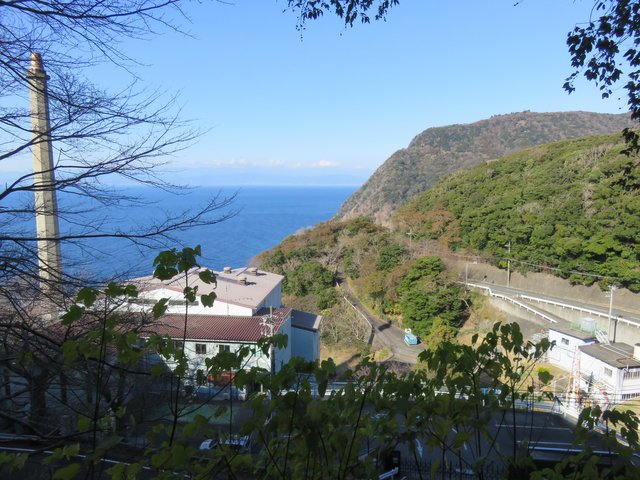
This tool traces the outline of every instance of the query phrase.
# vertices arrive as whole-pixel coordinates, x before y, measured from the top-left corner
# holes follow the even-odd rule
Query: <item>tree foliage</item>
[[[567,43],[574,72],[567,78],[564,88],[569,92],[573,92],[575,79],[581,74],[588,80],[594,82],[602,93],[603,99],[611,96],[621,83],[627,93],[628,105],[633,119],[640,121],[640,6],[636,0],[596,0],[592,12],[592,16],[585,25],[579,24],[568,34]],[[632,146],[638,149],[638,135],[628,128],[625,132],[627,139],[633,141]]]
[[[550,375],[536,376],[538,362],[552,346],[546,339],[536,343],[526,342],[517,324],[495,324],[483,338],[474,337],[472,345],[458,345],[445,341],[420,355],[422,368],[401,374],[366,360],[341,375],[332,361],[309,363],[295,358],[274,375],[260,368],[238,369],[246,356],[257,353],[247,349],[228,356],[218,356],[207,359],[208,372],[237,368],[235,379],[237,386],[260,386],[248,399],[250,414],[239,426],[239,435],[250,435],[256,446],[248,453],[221,446],[204,453],[193,447],[204,436],[217,436],[210,423],[228,411],[223,402],[211,416],[174,414],[178,422],[160,423],[146,433],[150,448],[107,470],[110,478],[129,478],[144,470],[145,477],[166,478],[254,478],[374,478],[381,474],[391,451],[402,446],[410,454],[405,463],[413,463],[421,475],[456,479],[463,472],[484,479],[493,457],[513,479],[525,471],[537,478],[588,478],[585,463],[595,465],[599,458],[586,435],[599,422],[612,430],[603,437],[609,450],[620,456],[614,465],[597,471],[601,478],[637,478],[630,455],[638,446],[637,417],[629,412],[602,411],[599,407],[586,408],[581,415],[574,445],[583,451],[567,458],[556,468],[540,470],[529,459],[529,442],[518,442],[528,434],[527,413],[519,409],[520,403],[536,404],[551,396],[546,387]],[[75,436],[62,440],[47,456],[55,478],[97,477],[103,474],[99,466],[99,458],[117,454],[119,445],[128,439],[126,432],[111,434],[107,411],[98,410],[79,425],[98,442]],[[180,376],[184,357],[172,342],[157,336],[134,348],[131,342],[121,343],[109,324],[105,331],[90,341],[85,359],[102,360],[104,373],[115,367],[97,352],[115,352],[139,356],[154,350],[167,360],[179,360],[168,374]],[[0,455],[0,471],[20,474],[27,460],[22,453]],[[501,448],[493,438],[497,426],[520,432]],[[101,292],[85,290],[77,299],[89,310]],[[135,295],[135,291],[127,287],[112,285],[103,293]],[[434,459],[430,471],[420,471],[424,464],[418,460],[418,450]],[[271,345],[281,345],[278,339],[262,339],[257,347],[266,355]],[[66,352],[83,351],[86,340],[70,340]],[[73,313],[64,320],[70,325],[78,321],[80,317]],[[122,406],[120,414],[125,419],[130,405]],[[179,407],[187,406],[187,398],[179,397]],[[623,435],[621,440],[613,432],[614,428]],[[446,458],[456,459],[452,465]]]
[[[381,248],[378,254],[376,265],[377,270],[383,271],[387,272],[401,264],[406,253],[406,248],[402,245],[395,243],[393,243]]]
[[[623,153],[627,145],[618,137],[592,137],[561,142],[523,151],[444,179],[431,190],[417,197],[404,208],[402,215],[414,214],[425,215],[446,209],[459,226],[459,240],[449,244],[453,249],[470,249],[486,256],[504,259],[507,254],[505,246],[510,242],[512,266],[522,269],[551,267],[553,273],[579,283],[590,284],[600,279],[605,285],[613,281],[634,291],[640,291],[639,255],[637,241],[640,230],[640,181],[637,155]],[[425,224],[421,234],[428,236],[433,233],[429,224]]]
[[[399,0],[288,0],[288,8],[299,13],[300,22],[299,27],[304,27],[307,21],[311,20],[315,20],[327,13],[332,13],[344,20],[345,26],[351,27],[359,19],[361,23],[370,23],[372,14],[369,12],[373,11],[373,20],[379,20],[384,19],[391,7],[399,4]]]
[[[443,323],[451,327],[459,327],[463,322],[468,314],[463,289],[447,278],[444,265],[439,257],[424,257],[416,260],[399,283],[398,290],[401,296],[399,304],[404,324],[414,330],[418,335],[425,336],[432,334],[432,327],[437,320],[437,328],[441,329]]]

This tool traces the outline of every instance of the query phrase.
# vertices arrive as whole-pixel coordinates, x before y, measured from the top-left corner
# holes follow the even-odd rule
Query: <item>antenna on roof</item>
[[[269,337],[273,336],[274,325],[272,309],[274,307],[270,307],[270,313],[262,316],[260,323],[261,331],[261,337]]]

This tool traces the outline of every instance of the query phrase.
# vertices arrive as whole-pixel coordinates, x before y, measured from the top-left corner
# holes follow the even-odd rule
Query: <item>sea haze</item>
[[[302,186],[243,186],[239,187],[200,187],[178,196],[157,190],[145,189],[127,189],[126,192],[144,199],[146,205],[118,211],[113,207],[97,209],[86,208],[81,221],[127,232],[145,228],[166,214],[180,216],[183,211],[205,204],[207,200],[217,195],[220,199],[236,195],[230,207],[219,211],[220,215],[237,210],[236,215],[218,224],[195,228],[189,231],[176,234],[176,242],[171,242],[164,247],[202,246],[201,264],[215,270],[220,270],[225,266],[239,267],[247,265],[254,256],[275,246],[287,236],[331,218],[337,211],[342,203],[354,192],[357,186]],[[72,261],[80,260],[80,266],[73,267],[84,271],[91,276],[97,273],[101,276],[120,275],[145,275],[151,273],[153,259],[163,247],[159,246],[151,250],[140,248],[128,241],[97,239],[79,246],[66,246],[63,250],[63,256]],[[74,225],[61,219],[62,232],[77,230]],[[59,200],[63,207],[76,200],[63,198]]]

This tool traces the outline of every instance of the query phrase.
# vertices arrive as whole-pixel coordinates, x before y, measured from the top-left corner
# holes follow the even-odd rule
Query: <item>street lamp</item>
[[[609,287],[610,291],[610,296],[609,294],[610,299],[609,306],[609,311],[608,315],[609,319],[608,336],[609,341],[615,341],[615,337],[614,339],[611,338],[612,316],[612,311],[613,301],[614,291],[618,288],[614,285],[610,285]]]

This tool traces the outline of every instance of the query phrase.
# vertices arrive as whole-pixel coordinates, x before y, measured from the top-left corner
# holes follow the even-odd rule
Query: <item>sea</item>
[[[258,254],[274,247],[288,236],[312,227],[333,217],[344,202],[358,187],[354,186],[227,186],[223,187],[198,187],[175,194],[152,188],[125,188],[116,191],[139,199],[143,203],[123,210],[116,205],[97,206],[92,203],[78,203],[77,197],[65,196],[59,199],[61,212],[75,210],[73,215],[61,214],[61,230],[63,234],[67,232],[92,232],[94,228],[133,233],[142,232],[170,217],[177,221],[188,216],[188,210],[195,211],[212,199],[222,202],[231,198],[229,205],[214,212],[210,218],[230,217],[216,224],[197,227],[156,240],[141,239],[137,242],[121,239],[97,239],[64,245],[62,253],[68,264],[64,267],[90,277],[127,277],[147,275],[153,271],[153,259],[163,249],[201,246],[202,255],[199,264],[220,272],[225,266],[240,267],[249,265]]]

